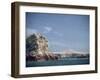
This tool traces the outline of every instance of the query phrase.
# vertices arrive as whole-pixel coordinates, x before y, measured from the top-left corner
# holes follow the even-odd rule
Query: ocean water
[[[55,66],[68,65],[76,65],[89,64],[89,58],[61,58],[63,59],[55,60],[41,61],[27,61],[26,63],[26,67],[39,67],[42,66],[40,67],[45,66]]]

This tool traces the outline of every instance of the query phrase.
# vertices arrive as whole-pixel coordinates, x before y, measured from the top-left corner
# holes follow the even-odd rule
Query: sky
[[[70,50],[78,51],[83,52],[88,52],[89,54],[89,15],[83,15],[67,14],[57,14],[51,13],[53,14],[49,13],[38,13],[26,12],[26,37],[28,37],[34,33],[40,32],[38,33],[40,33],[46,37],[48,41],[49,51],[58,52],[60,52]]]

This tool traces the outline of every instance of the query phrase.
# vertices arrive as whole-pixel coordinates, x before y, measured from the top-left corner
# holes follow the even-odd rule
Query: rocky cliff
[[[48,60],[52,60],[53,58],[53,60],[57,59],[57,56],[53,55],[55,54],[49,53],[48,52],[48,40],[46,39],[47,38],[42,35],[43,34],[38,33],[36,33],[30,36],[26,39],[26,60],[32,60],[39,61]]]

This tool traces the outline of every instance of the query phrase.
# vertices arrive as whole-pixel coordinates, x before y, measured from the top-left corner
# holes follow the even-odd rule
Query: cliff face
[[[26,59],[29,60],[37,60],[35,61],[41,60],[39,61],[45,60],[56,59],[57,58],[54,54],[50,53],[48,53],[48,42],[46,38],[41,34],[39,33],[37,33],[32,35],[26,39]]]
[[[48,42],[44,36],[39,33],[37,33],[32,35],[26,39],[26,52],[29,53],[34,54],[32,55],[37,54],[41,54],[42,55],[47,53],[48,51]]]

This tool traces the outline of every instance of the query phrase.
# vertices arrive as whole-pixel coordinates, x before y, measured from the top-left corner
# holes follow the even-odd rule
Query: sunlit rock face
[[[36,42],[38,46],[37,52],[39,52],[37,53],[43,55],[48,53],[48,42],[46,38],[42,35],[39,33],[36,34],[37,40]]]
[[[46,38],[41,34],[40,33],[36,33],[27,38],[26,43],[26,47],[27,51],[25,52],[30,53],[34,55],[35,54],[41,54],[42,55],[48,53],[48,42]]]
[[[29,60],[39,61],[40,60],[41,61],[53,59],[58,59],[56,58],[58,57],[53,54],[48,52],[48,42],[46,38],[41,34],[40,33],[36,33],[32,35],[26,39],[26,51],[27,55],[26,53],[26,59]]]

